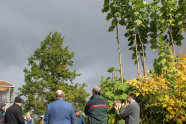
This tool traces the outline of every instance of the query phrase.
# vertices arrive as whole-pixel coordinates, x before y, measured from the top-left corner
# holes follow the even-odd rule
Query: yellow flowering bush
[[[183,57],[177,57],[175,61],[171,63],[170,64],[171,69],[166,70],[161,74],[159,75],[155,73],[149,73],[148,76],[144,77],[137,78],[127,82],[127,84],[129,84],[134,87],[137,91],[136,95],[149,96],[152,100],[153,98],[153,103],[148,103],[147,102],[148,106],[152,106],[149,104],[151,104],[162,107],[163,108],[159,110],[164,110],[165,121],[169,122],[170,121],[177,122],[175,123],[181,124],[185,122],[186,120],[186,114],[185,112],[186,104],[186,56],[181,56]]]

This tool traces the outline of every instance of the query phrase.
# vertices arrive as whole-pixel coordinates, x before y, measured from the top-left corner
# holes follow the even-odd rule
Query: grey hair
[[[94,87],[92,91],[96,93],[97,94],[102,94],[102,89],[98,86],[97,85],[95,86]]]
[[[64,98],[64,92],[62,90],[58,90],[55,92],[56,98]]]

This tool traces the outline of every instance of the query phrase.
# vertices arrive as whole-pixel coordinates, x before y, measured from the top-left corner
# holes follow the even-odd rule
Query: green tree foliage
[[[128,42],[129,50],[133,50],[132,59],[135,59],[135,64],[137,64],[138,75],[139,77],[139,60],[141,61],[143,68],[144,75],[146,75],[146,69],[145,60],[146,52],[145,54],[146,44],[150,44],[152,50],[158,50],[158,52],[163,52],[159,48],[163,42],[167,43],[168,45],[172,47],[174,53],[176,53],[174,45],[181,46],[183,38],[182,32],[186,29],[186,18],[185,14],[186,2],[185,0],[153,0],[148,3],[144,0],[104,0],[104,4],[102,12],[107,13],[106,20],[112,20],[111,26],[110,26],[108,31],[111,32],[116,28],[117,24],[120,24],[120,26],[124,26],[126,29],[124,36],[128,38]],[[154,62],[157,63],[157,61]]]
[[[102,96],[107,100],[109,106],[107,115],[108,123],[108,124],[112,124],[114,122],[115,112],[114,110],[113,112],[113,106],[115,98],[116,99],[121,99],[123,103],[124,102],[125,102],[127,95],[126,93],[129,91],[127,91],[128,87],[126,84],[127,83],[121,83],[121,79],[117,77],[117,73],[118,73],[121,71],[113,67],[112,67],[108,69],[108,72],[112,74],[112,76],[107,78],[106,80],[102,79],[105,77],[102,77],[101,84],[102,85],[100,85],[103,90]],[[125,80],[122,82],[126,82],[126,80]]]
[[[155,59],[153,64],[154,66],[154,73],[157,75],[162,75],[162,73],[167,73],[166,77],[169,83],[170,91],[175,91],[175,82],[178,78],[172,74],[174,71],[172,65],[170,64],[179,61],[174,59],[174,56],[176,56],[176,51],[175,46],[181,46],[184,38],[183,33],[186,29],[186,18],[185,14],[186,2],[185,0],[152,0],[148,1],[142,0],[104,0],[104,3],[102,11],[103,13],[107,13],[106,20],[111,20],[111,25],[107,31],[111,32],[119,25],[125,27],[126,31],[124,35],[128,40],[128,44],[129,50],[133,51],[132,57],[137,65],[138,78],[135,79],[141,83],[145,83],[146,72],[147,72],[145,61],[146,52],[145,51],[148,45],[153,51],[157,50],[158,54],[157,58]],[[145,106],[146,103],[150,103],[154,102],[155,97],[150,96],[146,95],[140,95],[140,100],[141,117],[141,121],[148,120],[147,124],[148,123],[152,123],[153,116],[158,117],[157,115],[162,116],[155,122],[161,122],[165,110],[159,110],[157,105],[156,108],[152,108],[151,104],[149,106]],[[142,78],[140,74],[139,67],[139,62],[140,60],[143,68],[144,77]],[[139,87],[134,87],[135,90]]]
[[[76,74],[76,70],[70,70],[70,67],[74,66],[73,65],[72,57],[73,58],[74,57],[74,53],[69,51],[67,46],[63,46],[63,38],[60,33],[56,32],[52,33],[49,33],[46,37],[43,41],[42,40],[40,48],[36,49],[33,55],[31,55],[28,59],[28,67],[24,68],[25,84],[21,87],[23,88],[19,88],[19,95],[25,97],[24,104],[23,103],[24,110],[25,112],[30,111],[31,111],[36,115],[41,115],[45,113],[47,104],[55,100],[55,91],[59,89],[63,90],[65,93],[65,100],[66,100],[73,103],[74,107],[75,108],[79,108],[77,109],[83,110],[86,103],[86,99],[89,94],[83,89],[87,86],[84,84],[73,84],[73,79],[77,78],[75,77],[81,75],[77,73]]]
[[[113,31],[118,23],[122,26],[125,26],[126,30],[127,30],[124,36],[128,38],[128,42],[129,50],[133,50],[132,59],[135,59],[135,64],[137,64],[138,68],[137,67],[138,75],[140,75],[139,66],[139,60],[141,60],[143,67],[144,73],[145,75],[145,55],[146,57],[145,48],[146,50],[145,44],[147,44],[147,40],[148,34],[147,36],[148,29],[147,31],[149,21],[148,17],[148,13],[147,10],[143,9],[147,6],[147,3],[145,1],[139,0],[129,0],[125,1],[121,0],[105,0],[104,3],[104,7],[102,10],[102,12],[106,12],[108,13],[106,19],[107,20],[113,19],[111,25],[109,29],[109,32]]]

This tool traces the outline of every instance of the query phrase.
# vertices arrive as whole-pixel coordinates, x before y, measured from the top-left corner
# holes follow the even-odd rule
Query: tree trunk
[[[152,110],[151,106],[149,107],[150,119],[150,124],[154,124],[153,123]],[[151,99],[149,95],[148,96],[148,103],[151,104]]]
[[[123,77],[122,66],[122,62],[120,48],[120,44],[119,39],[118,28],[118,24],[116,24],[116,35],[118,36],[116,36],[118,47],[119,60],[120,66],[120,73],[121,81],[123,84]]]
[[[142,40],[141,41],[141,36],[140,36],[138,28],[137,29],[137,30],[140,41],[142,47],[143,59],[142,63],[143,71],[144,76],[146,76],[146,67],[145,56],[144,52],[145,53]]]
[[[170,32],[172,46],[173,52],[175,56],[176,54],[174,44],[174,39],[171,32],[169,26],[168,29],[169,34]]]
[[[137,43],[136,34],[137,36],[136,25],[135,28],[135,42],[136,54],[137,67],[138,78],[139,77],[140,77],[139,62],[138,58],[138,54]]]

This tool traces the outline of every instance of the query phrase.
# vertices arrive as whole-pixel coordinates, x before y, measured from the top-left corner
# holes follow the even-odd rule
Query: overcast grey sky
[[[27,66],[28,62],[28,57],[33,54],[35,49],[40,47],[40,43],[50,31],[57,31],[61,33],[65,37],[64,42],[65,45],[68,45],[71,51],[75,52],[74,63],[74,69],[83,74],[74,81],[81,83],[86,82],[88,85],[86,89],[89,93],[93,86],[99,83],[101,75],[108,77],[107,69],[113,66],[119,69],[119,61],[117,51],[117,44],[115,38],[115,33],[111,33],[107,31],[110,24],[111,23],[105,20],[106,15],[101,12],[103,4],[103,0],[28,0],[30,1],[22,0],[15,0],[11,1],[5,0],[0,0],[0,70],[0,80],[6,81],[14,84],[16,91],[24,82],[24,76],[23,69]],[[127,46],[128,42],[123,36],[125,30],[120,28],[121,51],[122,55],[122,62],[124,73],[124,79],[131,79],[137,76],[136,67],[133,63],[135,62],[131,58],[131,51],[129,51]],[[147,65],[149,69],[152,68],[153,59],[156,55],[151,50],[147,49]]]

